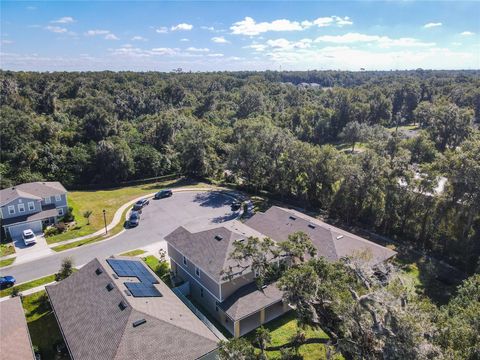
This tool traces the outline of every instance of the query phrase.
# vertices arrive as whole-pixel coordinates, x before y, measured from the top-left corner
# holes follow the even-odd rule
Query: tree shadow
[[[209,191],[211,192],[200,193],[196,194],[194,198],[194,202],[199,203],[200,206],[204,207],[219,208],[231,204],[233,200],[227,196],[228,192],[222,191]]]
[[[232,212],[232,213],[225,215],[216,217],[212,219],[212,222],[216,224],[225,222],[233,220],[237,218],[239,214],[238,212]]]

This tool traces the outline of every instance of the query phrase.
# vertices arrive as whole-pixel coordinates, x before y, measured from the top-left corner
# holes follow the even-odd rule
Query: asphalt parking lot
[[[109,240],[83,246],[62,252],[49,255],[29,262],[16,265],[0,270],[0,276],[13,275],[21,283],[57,272],[64,257],[72,257],[75,265],[82,265],[96,257],[105,257],[161,242],[165,236],[179,226],[183,226],[192,231],[198,230],[235,219],[238,214],[231,211],[230,206],[233,198],[224,192],[199,192],[189,191],[174,193],[173,197],[157,200],[151,199],[149,204],[142,210],[140,224],[134,228],[127,228],[124,232]]]

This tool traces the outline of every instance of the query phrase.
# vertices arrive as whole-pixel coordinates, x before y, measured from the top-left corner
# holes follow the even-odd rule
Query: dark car
[[[172,190],[168,189],[163,189],[165,190],[161,190],[155,194],[154,198],[157,199],[159,199],[169,197],[173,195],[173,194]]]
[[[131,227],[135,227],[139,224],[140,216],[139,212],[135,211],[132,211],[130,214],[128,221],[128,226]]]
[[[149,204],[149,200],[147,199],[141,199],[136,202],[133,207],[133,210],[137,211],[142,209],[144,207]]]
[[[11,287],[15,284],[16,280],[13,276],[3,276],[5,277],[0,277],[0,288],[6,288]]]
[[[233,201],[231,205],[231,209],[232,211],[236,211],[240,209],[242,205],[243,204],[239,201]]]

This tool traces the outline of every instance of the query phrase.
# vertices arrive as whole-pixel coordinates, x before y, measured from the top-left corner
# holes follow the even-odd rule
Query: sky
[[[480,69],[480,1],[446,1],[289,1],[209,1],[43,1],[39,2],[2,0],[0,4],[1,35],[0,68],[6,70],[51,71],[127,70],[138,71],[171,71],[179,68],[186,71],[260,70],[340,70],[443,69]]]

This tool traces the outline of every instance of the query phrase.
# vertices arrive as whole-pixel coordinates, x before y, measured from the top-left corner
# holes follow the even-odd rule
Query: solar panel
[[[163,295],[152,285],[160,283],[145,267],[140,261],[113,259],[106,259],[107,263],[111,266],[115,273],[120,277],[135,277],[141,282],[124,282],[125,285],[131,294],[135,297],[159,297]]]

